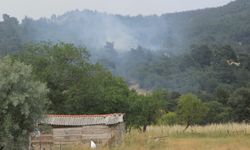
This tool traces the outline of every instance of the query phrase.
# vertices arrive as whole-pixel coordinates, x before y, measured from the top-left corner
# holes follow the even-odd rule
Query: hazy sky
[[[141,15],[160,14],[170,12],[174,12],[188,10],[197,9],[201,8],[212,7],[224,5],[233,0],[0,0],[0,15],[6,13],[19,19],[23,18],[25,16],[36,18],[44,17],[44,16],[48,17],[54,14],[58,15],[62,14],[67,11],[78,9],[81,10],[85,9],[96,10],[103,12],[106,12],[116,14],[130,15],[134,15],[143,14]]]

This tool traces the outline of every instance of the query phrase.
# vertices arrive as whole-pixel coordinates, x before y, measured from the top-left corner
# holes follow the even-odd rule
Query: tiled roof
[[[116,124],[122,122],[123,122],[123,118],[124,114],[120,113],[116,113],[114,114],[109,114],[91,115],[47,115],[47,116],[42,122],[41,120],[41,124],[45,124],[57,126],[77,126],[96,125],[109,125]]]

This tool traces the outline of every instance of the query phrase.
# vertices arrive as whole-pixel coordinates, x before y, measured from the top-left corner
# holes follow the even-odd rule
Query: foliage
[[[126,101],[129,91],[127,85],[121,78],[113,76],[110,72],[106,70],[98,64],[90,64],[88,59],[89,55],[86,49],[75,47],[74,45],[61,43],[57,44],[44,43],[42,44],[29,45],[25,47],[25,51],[19,55],[14,56],[18,59],[34,67],[34,74],[36,78],[44,82],[46,82],[50,91],[48,96],[51,101],[50,107],[49,108],[50,112],[66,114],[85,114],[102,113],[123,112],[126,107]]]
[[[180,97],[180,101],[179,101],[177,109],[177,113],[181,121],[187,125],[185,129],[185,130],[191,125],[195,123],[198,123],[204,118],[208,111],[208,109],[204,103],[202,103],[202,102],[199,98],[192,94],[185,94]]]
[[[214,92],[216,99],[217,97],[216,101],[219,101],[217,102],[224,104],[222,105],[227,105],[227,103],[231,93],[233,92],[232,87],[229,85],[219,85],[215,90]]]
[[[164,100],[162,91],[156,91],[151,94],[147,95],[138,95],[134,93],[130,96],[129,105],[130,105],[130,109],[128,113],[128,118],[127,122],[130,127],[135,127],[141,129],[144,133],[146,130],[148,125],[150,125],[155,124],[158,119],[161,115],[164,107]],[[140,128],[143,127],[142,129]]]
[[[249,121],[250,119],[249,115],[250,111],[250,89],[248,88],[241,88],[234,91],[234,92],[230,97],[228,103],[232,108],[232,109],[234,116],[234,121],[242,122],[243,121]]]
[[[45,84],[33,79],[32,72],[32,67],[21,62],[12,60],[10,57],[5,57],[0,60],[0,116],[0,146],[4,146],[6,150],[7,149],[26,149],[29,132],[33,131],[36,124],[42,117],[46,110],[47,100],[47,94],[48,90]]]
[[[206,103],[207,109],[208,107],[208,111],[206,115],[202,121],[202,123],[206,124],[211,123],[223,123],[232,121],[232,114],[231,110],[232,111],[231,107],[226,106],[221,103],[217,101],[210,101]]]
[[[0,56],[3,56],[10,53],[11,52],[15,52],[19,50],[24,41],[24,34],[22,29],[19,25],[19,23],[17,19],[6,14],[3,14],[3,20],[4,21],[0,22],[0,36],[1,34],[0,41]]]
[[[193,57],[194,61],[198,63],[200,67],[204,68],[205,67],[210,65],[212,61],[213,56],[213,52],[208,46],[204,45],[203,45],[199,47],[194,46],[191,51],[192,59]]]
[[[157,124],[162,125],[175,125],[179,123],[179,120],[177,114],[174,112],[169,112],[167,113],[162,116],[161,117],[157,122]]]

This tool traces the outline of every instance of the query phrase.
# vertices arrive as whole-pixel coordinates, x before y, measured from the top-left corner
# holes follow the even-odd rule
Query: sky
[[[87,9],[114,14],[129,15],[133,16],[138,15],[150,15],[155,14],[159,15],[163,13],[177,12],[204,8],[221,6],[226,4],[234,0],[0,0],[0,15],[6,13],[12,16],[16,17],[20,20],[26,16],[31,17],[37,19],[41,17],[49,17],[54,14],[60,15],[68,11],[74,10],[79,9],[77,10],[82,10]]]

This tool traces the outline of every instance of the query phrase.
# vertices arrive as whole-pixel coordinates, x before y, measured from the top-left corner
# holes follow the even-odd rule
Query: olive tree
[[[0,147],[6,149],[27,149],[28,137],[29,133],[33,130],[37,122],[41,118],[44,113],[46,109],[47,99],[47,94],[48,90],[45,84],[40,82],[33,79],[32,74],[32,67],[21,62],[13,60],[9,56],[0,59],[0,119]]]
[[[195,123],[197,123],[207,114],[208,110],[208,109],[204,103],[196,96],[192,94],[186,94],[182,96],[181,95],[177,108],[177,113],[181,121],[186,124],[186,129],[185,127],[184,131],[191,125]]]
[[[161,116],[164,109],[165,104],[163,92],[164,91],[158,90],[150,94],[146,95],[139,95],[135,93],[132,92],[130,96],[129,109],[126,116],[127,116],[127,124],[128,126],[137,128],[144,132],[147,130],[147,126],[151,125],[156,123],[156,122],[160,117]]]

